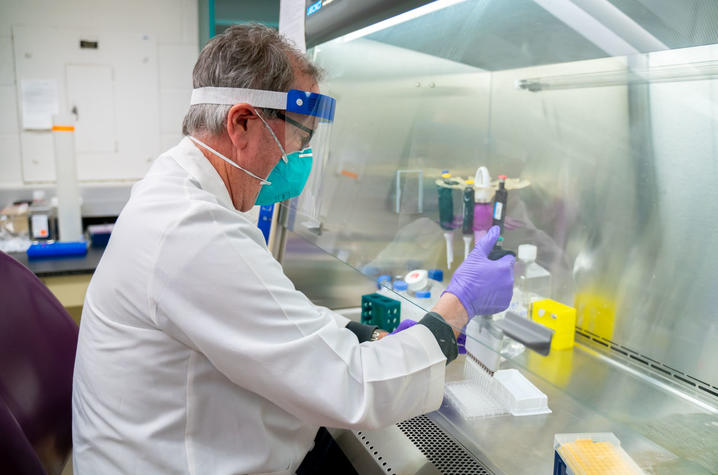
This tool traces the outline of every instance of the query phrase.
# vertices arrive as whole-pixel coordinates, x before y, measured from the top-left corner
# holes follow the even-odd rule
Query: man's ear
[[[249,129],[249,122],[259,118],[251,105],[244,103],[240,103],[232,106],[227,115],[227,121],[226,126],[229,137],[235,147],[240,148],[244,148],[244,146],[249,139],[248,133]]]

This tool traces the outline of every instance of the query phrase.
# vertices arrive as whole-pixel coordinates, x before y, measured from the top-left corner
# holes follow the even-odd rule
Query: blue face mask
[[[289,199],[300,195],[304,188],[312,168],[313,159],[311,148],[307,148],[302,151],[295,152],[284,156],[273,169],[267,179],[271,184],[262,186],[255,202],[256,205],[269,205]]]
[[[287,154],[283,146],[262,116],[257,112],[258,116],[272,136],[282,154],[282,158],[272,170],[267,180],[270,184],[264,184],[260,190],[255,203],[257,205],[269,205],[289,199],[300,195],[304,188],[312,168],[313,159],[311,148]]]
[[[269,205],[289,199],[300,195],[305,186],[312,168],[313,160],[311,147],[304,150],[286,154],[283,146],[265,120],[257,113],[277,144],[282,154],[282,157],[266,179],[262,178],[240,166],[222,154],[192,136],[187,137],[198,145],[210,151],[216,156],[258,180],[262,186],[255,202],[256,205]]]

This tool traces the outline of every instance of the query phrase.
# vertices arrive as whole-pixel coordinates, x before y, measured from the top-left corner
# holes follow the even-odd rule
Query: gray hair
[[[258,24],[232,25],[223,33],[212,38],[202,50],[193,70],[193,87],[224,87],[247,88],[285,92],[291,88],[295,80],[294,73],[295,69],[318,80],[320,76],[320,70],[314,65],[298,50],[274,29]],[[213,135],[222,135],[226,129],[226,119],[231,106],[211,104],[197,104],[191,106],[183,119],[182,132],[185,136],[207,131]],[[265,118],[276,118],[276,111],[269,109],[261,109]]]

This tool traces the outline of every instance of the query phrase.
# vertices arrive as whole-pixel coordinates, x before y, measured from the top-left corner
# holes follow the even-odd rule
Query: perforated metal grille
[[[483,465],[467,450],[451,438],[426,416],[419,416],[397,424],[397,426],[442,474],[481,475],[493,475],[493,472]]]

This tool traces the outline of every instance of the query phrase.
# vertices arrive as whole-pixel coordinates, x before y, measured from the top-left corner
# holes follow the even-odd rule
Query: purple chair
[[[72,446],[71,413],[72,380],[78,333],[78,327],[60,303],[40,280],[28,269],[5,253],[0,252],[0,473],[56,475],[62,471]]]

